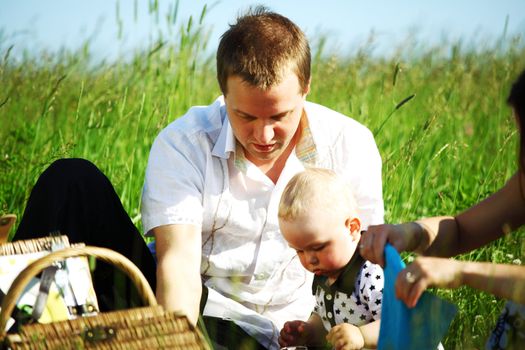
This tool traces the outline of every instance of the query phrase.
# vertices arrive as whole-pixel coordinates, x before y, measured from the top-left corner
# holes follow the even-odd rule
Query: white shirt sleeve
[[[382,192],[382,161],[376,144],[373,135],[366,127],[359,125],[359,127],[354,127],[345,133],[341,142],[344,150],[342,153],[344,158],[340,163],[344,168],[343,172],[350,183],[355,197],[358,208],[357,208],[361,221],[361,229],[366,230],[369,225],[374,225],[384,223],[384,206]]]
[[[174,224],[193,224],[201,227],[203,215],[202,196],[204,184],[204,174],[206,163],[205,145],[199,145],[199,134],[184,133],[173,127],[169,126],[156,137],[151,149],[145,176],[145,181],[143,189],[141,211],[144,231],[147,235],[150,230],[161,225]]]

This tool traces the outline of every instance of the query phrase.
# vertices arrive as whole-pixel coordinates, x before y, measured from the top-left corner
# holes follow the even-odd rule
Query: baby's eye
[[[322,251],[320,250],[324,249],[325,245],[320,245],[322,246],[317,246],[312,248],[313,251]]]

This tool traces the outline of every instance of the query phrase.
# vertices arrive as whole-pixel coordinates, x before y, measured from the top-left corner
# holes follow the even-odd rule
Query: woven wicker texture
[[[16,302],[31,279],[46,268],[56,262],[72,257],[89,255],[112,264],[127,274],[135,285],[145,305],[157,305],[155,297],[146,279],[137,267],[129,260],[120,254],[109,249],[89,246],[83,247],[75,247],[67,248],[49,254],[33,262],[24,269],[16,278],[13,282],[7,294],[3,299],[0,314],[0,334],[4,335],[5,326],[9,317],[15,308]]]
[[[58,236],[52,236],[35,239],[23,240],[7,243],[0,244],[0,255],[13,255],[33,253],[45,251],[51,252],[53,244],[61,244],[66,247],[70,246],[69,242],[68,237],[64,235]]]
[[[177,313],[164,311],[162,307],[158,306],[154,295],[146,279],[137,267],[121,254],[105,248],[86,246],[68,248],[51,253],[35,261],[22,271],[13,282],[9,291],[2,301],[2,309],[0,313],[0,340],[6,340],[11,349],[160,349],[209,349],[200,332],[190,324],[186,317]],[[146,307],[103,313],[93,316],[45,324],[35,324],[22,326],[19,334],[6,335],[4,330],[7,320],[24,288],[31,279],[47,267],[54,263],[70,257],[90,255],[116,266],[129,276],[135,285]]]
[[[91,317],[84,317],[73,320],[64,321],[47,324],[36,324],[24,326],[19,335],[9,335],[8,339],[11,349],[156,349],[160,348],[167,349],[207,349],[201,337],[189,323],[185,317],[174,313],[164,312],[161,306],[156,306],[104,313]],[[95,341],[97,334],[100,339]]]

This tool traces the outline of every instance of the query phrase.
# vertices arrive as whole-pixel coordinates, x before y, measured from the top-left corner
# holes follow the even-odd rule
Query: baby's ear
[[[354,218],[348,218],[346,221],[346,226],[350,232],[350,234],[354,240],[360,241],[361,224],[360,221],[357,217],[352,217]]]

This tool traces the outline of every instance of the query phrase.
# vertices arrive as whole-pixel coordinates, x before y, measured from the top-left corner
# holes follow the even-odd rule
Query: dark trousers
[[[132,222],[122,205],[119,198],[107,177],[92,163],[83,159],[62,159],[54,162],[40,176],[31,193],[22,218],[13,240],[31,239],[44,236],[56,231],[68,236],[71,244],[80,242],[90,245],[109,248],[122,254],[132,261],[143,273],[154,291],[156,286],[156,264],[140,233]],[[101,311],[129,308],[142,305],[131,281],[115,268],[98,260],[93,276],[93,282]],[[252,338],[232,322],[204,316],[204,321],[208,334],[219,349],[264,349]],[[204,298],[201,302],[201,312],[207,293],[203,293]]]
[[[97,167],[87,160],[79,159],[62,159],[56,161],[41,174],[31,193],[19,226],[13,240],[29,239],[44,236],[56,231],[68,236],[71,243],[83,242],[87,245],[105,247],[121,253],[138,266],[154,290],[156,285],[156,264],[142,237],[124,209],[110,181]],[[103,311],[133,307],[141,304],[130,280],[115,268],[101,261],[97,261],[93,281],[101,310]]]

